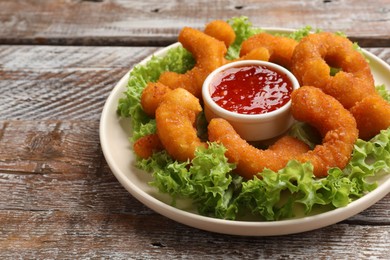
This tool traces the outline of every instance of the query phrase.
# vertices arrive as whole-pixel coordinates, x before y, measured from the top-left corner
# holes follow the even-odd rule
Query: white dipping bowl
[[[211,96],[211,84],[219,74],[230,68],[256,65],[261,66],[265,66],[287,76],[287,79],[291,81],[294,90],[299,88],[299,83],[293,74],[285,68],[274,63],[256,60],[244,60],[242,61],[232,62],[220,67],[211,73],[206,79],[203,84],[202,93],[204,104],[204,110],[207,121],[209,121],[213,118],[222,118],[228,121],[242,138],[248,141],[257,141],[270,139],[279,136],[288,130],[291,126],[294,120],[293,120],[290,109],[291,107],[291,99],[281,107],[273,111],[261,114],[243,114],[227,110],[215,103]]]

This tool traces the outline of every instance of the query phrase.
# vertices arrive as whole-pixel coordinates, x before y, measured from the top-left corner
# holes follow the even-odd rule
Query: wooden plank
[[[153,211],[146,207],[129,194],[120,184],[108,168],[103,159],[102,162],[104,170],[100,170],[96,173],[92,171],[80,173],[39,173],[35,172],[30,174],[26,173],[22,174],[15,171],[6,171],[0,170],[0,182],[1,186],[0,193],[0,212],[11,211],[49,212],[54,211],[107,213],[112,214],[117,213],[143,216],[155,214]],[[49,160],[48,165],[52,164]]]
[[[114,212],[130,212],[140,214],[150,214],[150,210],[146,209],[127,192],[119,183],[109,169],[102,154],[98,135],[99,121],[0,121],[0,185],[1,189],[0,204],[0,210],[12,210],[45,211],[60,210]]]
[[[79,119],[92,120],[99,119],[101,110],[110,92],[121,77],[125,75],[132,66],[154,52],[157,48],[123,47],[69,47],[47,46],[0,46],[0,92],[0,119],[70,119],[75,120]]]
[[[313,1],[309,0],[289,1],[248,1],[244,2],[228,1],[205,1],[187,2],[170,0],[166,1],[126,1],[122,0],[102,1],[59,1],[41,0],[38,5],[35,0],[18,1],[6,0],[1,2],[0,19],[0,44],[43,44],[66,45],[150,45],[164,46],[175,41],[181,28],[188,26],[202,29],[207,22],[216,19],[227,19],[239,16],[248,16],[253,24],[259,27],[301,28],[307,25],[329,31],[342,31],[364,46],[390,46],[390,23],[388,17],[388,0],[371,1],[369,5],[366,0]]]
[[[388,48],[363,48],[366,50],[370,52],[378,57],[388,64],[390,65],[390,49]]]
[[[25,98],[19,100],[3,114],[0,123],[0,229],[0,258],[63,258],[76,257],[127,258],[190,257],[221,258],[226,255],[236,258],[254,257],[259,258],[287,258],[291,256],[327,258],[340,255],[347,258],[384,258],[388,257],[390,194],[369,209],[339,224],[307,233],[281,237],[261,238],[238,237],[214,234],[187,227],[160,216],[138,202],[121,187],[104,162],[99,143],[98,129],[100,110],[105,98],[99,95],[107,95],[115,83],[132,65],[153,52],[157,48],[129,48],[34,46],[0,46],[0,72],[2,76],[0,82],[1,100],[0,107],[21,95]],[[69,97],[63,93],[65,100],[51,96],[41,99],[41,106],[30,107],[30,111],[41,108],[40,112],[18,115],[11,112],[32,104],[29,96],[37,98],[53,91],[57,93],[68,92]],[[369,49],[389,63],[389,48]],[[65,103],[77,109],[61,113],[51,108],[54,102],[58,107]],[[78,99],[79,93],[87,92],[97,87],[104,89],[97,95],[92,95],[88,101],[88,95]],[[90,114],[80,108],[93,102],[100,102],[96,107],[90,106]]]
[[[371,2],[361,0],[319,1],[249,1],[243,4],[232,1],[147,1],[101,0],[69,1],[29,0],[23,1],[3,0],[0,4],[0,44],[91,45],[91,47],[0,45],[0,255],[1,259],[28,258],[130,258],[134,259],[179,258],[203,258],[221,259],[226,256],[237,259],[248,258],[312,258],[387,259],[390,254],[390,224],[389,220],[390,194],[368,209],[342,222],[319,230],[283,237],[240,237],[215,234],[187,227],[157,214],[140,203],[125,190],[114,177],[103,158],[98,133],[100,112],[107,96],[118,80],[135,64],[159,48],[151,47],[93,47],[92,45],[147,45],[164,46],[175,41],[178,33],[183,26],[202,28],[206,22],[218,18],[226,19],[237,15],[247,15],[256,26],[267,27],[298,28],[307,25],[333,31],[344,31],[362,46],[390,46],[390,30],[386,0]],[[371,48],[372,52],[390,64],[390,48]]]
[[[369,208],[354,216],[344,221],[347,223],[353,225],[389,225],[390,223],[390,218],[389,220],[390,212],[390,193],[378,202]]]
[[[307,258],[327,259],[330,257],[348,259],[387,259],[390,254],[390,249],[388,245],[390,230],[389,226],[355,226],[342,223],[330,226],[322,229],[304,233],[285,236],[267,237],[246,237],[230,236],[211,233],[187,227],[156,215],[149,216],[122,214],[61,211],[29,211],[0,211],[0,221],[2,225],[0,236],[0,257],[4,259],[19,258],[88,258],[149,259],[174,258],[221,259],[228,256],[232,259],[244,259],[248,258],[263,259],[283,259],[292,257]]]
[[[100,148],[98,130],[99,128],[98,121],[0,121],[1,136],[0,149],[0,168],[2,172],[8,172],[24,174],[79,174],[91,172],[96,172],[101,166],[102,155]]]
[[[0,187],[3,194],[0,198],[0,210],[45,211],[62,211],[83,212],[87,211],[102,212],[125,212],[129,214],[151,214],[151,210],[147,209],[129,195],[127,191],[122,187],[112,174],[104,160],[100,147],[98,132],[98,121],[0,121]],[[353,223],[378,224],[382,225],[390,223],[388,216],[390,205],[390,194],[368,210],[350,220]]]
[[[123,75],[127,73],[130,68],[160,48],[148,47],[97,47],[53,46],[6,46],[0,46],[0,119],[24,119],[31,120],[35,119],[74,120],[78,119],[91,120],[99,119],[101,110],[110,92]],[[369,50],[389,64],[390,64],[390,48],[370,48]]]

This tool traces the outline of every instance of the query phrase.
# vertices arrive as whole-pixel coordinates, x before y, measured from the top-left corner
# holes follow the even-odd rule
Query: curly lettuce
[[[235,213],[232,209],[232,203],[235,193],[240,187],[242,180],[241,176],[230,174],[235,167],[234,164],[229,163],[224,154],[226,150],[224,147],[215,143],[210,143],[208,148],[199,148],[195,153],[195,158],[190,162],[180,162],[174,161],[169,157],[165,151],[156,153],[150,158],[138,161],[138,166],[147,171],[152,172],[154,179],[150,184],[157,187],[159,191],[167,193],[171,195],[173,199],[172,203],[175,204],[176,198],[191,198],[201,214],[214,217],[234,219]]]
[[[351,160],[344,169],[334,168],[330,169],[326,178],[316,178],[313,173],[313,166],[309,163],[300,163],[296,161],[290,161],[286,167],[277,172],[267,169],[251,180],[246,180],[234,173],[235,164],[229,163],[225,155],[225,148],[221,145],[214,143],[209,143],[209,148],[198,148],[192,161],[178,162],[174,160],[164,151],[156,153],[147,159],[138,159],[137,166],[153,175],[153,181],[149,184],[154,186],[161,192],[169,194],[172,198],[172,205],[176,205],[176,201],[183,198],[190,199],[200,214],[217,218],[234,220],[249,216],[269,221],[290,218],[302,211],[304,215],[314,214],[318,209],[330,209],[344,207],[352,201],[363,196],[377,187],[377,183],[371,180],[390,171],[390,129],[382,131],[370,141],[358,140],[355,145]],[[155,132],[155,121],[145,115],[140,105],[140,96],[148,81],[156,81],[161,73],[168,70],[183,73],[194,66],[194,60],[190,53],[180,46],[169,50],[164,57],[154,57],[144,65],[137,66],[131,71],[128,85],[124,98],[119,101],[118,114],[125,117],[131,117],[133,129],[132,141],[146,134]],[[236,40],[229,49],[226,58],[231,59],[237,58],[242,41],[261,30],[253,27],[245,16],[228,20],[238,36]],[[292,127],[290,134],[304,141],[313,147],[320,141],[314,130],[303,123],[298,123]],[[299,40],[311,31],[311,27],[306,27],[286,36]],[[390,95],[385,86],[377,86],[377,92],[390,102]],[[206,129],[199,129],[200,133]]]
[[[389,92],[384,84],[376,86],[376,89],[377,91],[382,97],[383,98],[387,101],[390,102],[390,92]]]
[[[229,46],[226,56],[227,59],[232,60],[238,58],[241,47],[243,41],[251,36],[261,32],[264,31],[259,28],[254,28],[248,18],[244,16],[240,16],[242,17],[235,17],[227,21],[235,31],[236,35],[235,41]]]
[[[154,56],[144,65],[138,65],[133,68],[130,73],[126,92],[124,93],[125,97],[120,99],[117,109],[118,114],[123,117],[130,117],[133,130],[133,141],[144,135],[155,132],[155,122],[144,113],[140,103],[141,95],[148,82],[156,82],[160,76],[165,71],[171,71],[179,73],[183,73],[193,67],[195,63],[195,61],[191,53],[182,47],[171,48],[164,56]]]
[[[200,214],[225,219],[235,220],[249,214],[260,219],[269,220],[276,220],[294,217],[299,208],[303,206],[305,216],[309,214],[317,207],[336,208],[345,206],[355,199],[363,196],[377,187],[377,183],[369,181],[368,177],[379,176],[382,172],[390,172],[390,128],[383,131],[370,141],[357,140],[351,160],[345,169],[333,168],[329,170],[329,175],[325,178],[316,178],[313,173],[313,166],[309,163],[301,163],[291,160],[286,167],[276,172],[266,169],[252,180],[245,180],[232,172],[236,165],[229,163],[225,155],[225,149],[221,144],[210,143],[208,148],[201,147],[196,151],[194,160],[183,162],[174,161],[165,151],[156,153],[152,157],[138,161],[138,167],[153,174],[154,180],[150,183],[162,192],[170,194],[172,198],[172,205],[175,205],[175,200],[179,198],[191,198]]]

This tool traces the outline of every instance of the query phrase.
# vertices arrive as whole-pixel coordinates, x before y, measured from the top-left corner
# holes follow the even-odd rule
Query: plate
[[[148,182],[152,180],[151,174],[135,168],[136,159],[129,141],[131,130],[130,119],[119,118],[116,112],[118,101],[126,90],[129,73],[125,74],[114,88],[107,99],[102,112],[100,124],[100,139],[103,153],[110,168],[115,176],[128,192],[146,206],[158,213],[180,223],[199,229],[223,234],[253,236],[262,236],[283,235],[304,232],[320,228],[337,223],[359,213],[374,204],[390,192],[390,174],[382,175],[378,186],[375,190],[343,207],[315,215],[292,219],[276,221],[237,221],[218,219],[199,215],[189,203],[183,203],[174,207],[170,205],[170,195],[160,193],[156,188],[149,186]],[[390,66],[386,63],[371,53],[364,51],[364,53],[369,60],[376,84],[384,84],[390,88]],[[177,47],[181,43],[175,43],[153,54],[155,56],[162,56],[171,48]],[[290,30],[271,28],[267,32],[286,33],[291,32]],[[139,64],[145,64],[152,56],[151,54]]]

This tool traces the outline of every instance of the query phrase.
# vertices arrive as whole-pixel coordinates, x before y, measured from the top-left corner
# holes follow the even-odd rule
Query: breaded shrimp
[[[162,101],[156,111],[156,117],[157,133],[161,142],[169,154],[175,159],[179,161],[185,161],[194,158],[195,149],[200,146],[206,147],[206,143],[202,142],[198,137],[196,127],[195,127],[197,116],[202,110],[201,106],[198,99],[186,90],[181,88],[178,88],[171,91],[164,96]]]
[[[183,74],[172,72],[165,72],[159,77],[159,82],[173,89],[178,88],[183,88],[187,90],[196,97],[200,97],[203,83],[205,79],[211,72],[225,63],[226,61],[224,57],[227,51],[224,42],[218,40],[196,29],[186,27],[179,33],[179,41],[185,49],[192,53],[196,61],[195,67]]]
[[[260,47],[264,48],[268,50],[270,56],[269,61],[276,63],[289,69],[291,66],[291,58],[293,54],[294,50],[298,43],[298,42],[290,38],[279,36],[275,36],[268,33],[260,33],[250,37],[242,43],[240,52],[240,56],[244,56],[253,50]]]
[[[308,85],[317,87],[338,100],[345,108],[350,109],[357,102],[361,101],[364,97],[375,93],[374,80],[368,63],[360,52],[355,49],[352,42],[347,38],[328,32],[323,32],[305,36],[295,48],[292,59],[292,65],[291,69],[293,73],[297,78],[301,85]],[[333,76],[330,73],[330,66],[342,69]]]
[[[222,20],[217,20],[209,23],[206,27],[205,33],[195,29],[186,27],[182,30],[179,36],[179,40],[186,49],[192,53],[196,61],[195,67],[183,74],[167,71],[161,74],[157,83],[149,83],[142,93],[141,100],[141,104],[144,110],[149,116],[154,117],[155,111],[163,96],[171,89],[180,88],[184,88],[197,97],[201,97],[201,90],[204,81],[211,72],[217,68],[231,61],[225,60],[225,55],[227,51],[226,47],[234,40],[235,34],[230,25]],[[237,60],[251,59],[262,60],[269,60],[269,50],[261,47],[252,50]]]
[[[214,20],[207,24],[204,30],[204,33],[217,39],[224,42],[227,49],[235,40],[236,36],[236,35],[233,29],[226,21],[220,20]]]
[[[219,40],[224,42],[227,49],[235,40],[236,35],[233,29],[226,21],[220,20],[215,20],[206,25],[204,32],[208,35],[213,37]],[[247,52],[239,58],[232,61],[243,60],[261,60],[268,61],[270,57],[270,53],[264,46],[259,48],[254,48]],[[226,60],[225,63],[232,62],[227,60]]]
[[[293,117],[297,120],[305,122],[316,128],[322,136],[322,144],[317,146],[312,150],[296,157],[297,161],[305,162],[310,161],[314,167],[314,174],[318,177],[326,176],[329,169],[335,167],[344,168],[349,162],[354,145],[358,137],[358,132],[355,119],[350,112],[343,107],[341,103],[331,96],[326,94],[316,87],[304,86],[292,92],[292,105],[291,109]]]
[[[145,88],[144,89],[141,96],[141,105],[146,114],[150,116],[150,117],[154,117],[155,116],[155,112],[157,108],[161,102],[164,95],[169,92],[171,91],[171,89],[163,84],[159,82],[153,83],[155,82],[149,82]]]
[[[144,159],[146,159],[150,157],[154,152],[157,152],[163,150],[164,148],[157,134],[151,134],[142,137],[135,141],[133,145],[134,152],[140,157]]]
[[[352,42],[348,39],[328,32],[322,32],[304,37],[295,49],[293,56],[293,60],[292,71],[301,84],[315,86],[337,99],[340,103],[352,113],[356,120],[359,132],[359,137],[366,140],[371,138],[380,132],[380,130],[390,127],[390,105],[378,95],[375,88],[374,81],[369,64],[365,59],[362,54],[355,49]],[[342,69],[333,76],[330,74],[330,66]]]
[[[270,53],[266,48],[261,47],[254,49],[237,59],[233,61],[242,60],[256,60],[269,61],[270,57]]]
[[[260,150],[251,145],[239,136],[230,123],[224,119],[220,118],[214,118],[209,122],[208,131],[209,141],[215,141],[224,145],[227,149],[225,154],[229,161],[237,164],[236,171],[242,176],[248,179],[261,172],[266,168],[276,171],[285,167],[288,161],[294,158],[298,155],[304,153],[309,150],[309,147],[304,143],[292,137],[288,136],[283,137],[277,141],[274,145],[270,146],[267,150]]]
[[[167,71],[161,74],[160,79],[159,77],[159,82],[167,86],[172,89],[178,88],[182,88],[188,91],[196,97],[201,97],[201,89],[204,81],[210,73],[204,69],[200,67],[195,67],[184,74],[180,74],[175,72]]]
[[[316,88],[306,86],[292,92],[292,112],[294,117],[298,120],[306,122],[318,129],[323,137],[323,143],[317,146],[312,150],[308,151],[308,146],[300,141],[290,137],[285,137],[281,139],[267,150],[260,150],[250,145],[237,134],[229,123],[223,119],[211,119],[209,126],[209,140],[222,143],[227,149],[226,155],[231,162],[237,163],[237,170],[239,174],[247,178],[251,178],[256,174],[267,168],[276,171],[284,167],[290,159],[295,159],[302,162],[311,162],[314,167],[314,174],[318,177],[326,176],[329,169],[333,167],[337,167],[344,168],[350,159],[354,144],[357,139],[358,133],[356,126],[356,121],[349,111],[344,108],[337,100]]]
[[[359,131],[359,138],[366,140],[370,139],[376,135],[382,130],[387,129],[390,125],[390,104],[380,96],[378,94],[374,94],[366,97],[361,101],[356,103],[350,110],[350,111],[356,120]]]

